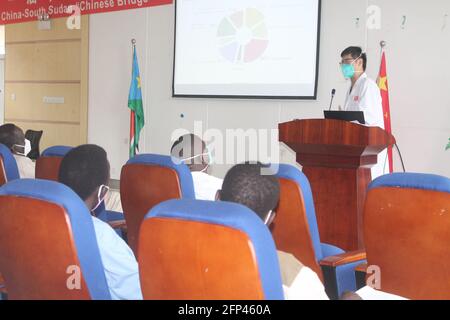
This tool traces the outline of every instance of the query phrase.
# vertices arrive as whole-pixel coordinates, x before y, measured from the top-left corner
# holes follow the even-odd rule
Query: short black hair
[[[205,142],[198,136],[194,134],[190,133],[182,136],[177,139],[173,144],[171,148],[171,156],[184,161],[191,171],[203,171],[208,164],[204,162],[204,157],[199,155],[206,153],[207,148]],[[190,160],[183,160],[188,159]]]
[[[79,146],[73,149],[66,154],[61,163],[58,180],[69,187],[78,194],[80,198],[84,201],[102,184],[108,184],[110,169],[106,151],[99,146],[90,144]]]
[[[361,47],[353,46],[347,48],[341,53],[341,57],[343,57],[347,55],[351,55],[353,59],[356,59],[360,57],[363,61],[363,67],[364,71],[366,71],[367,65],[367,57],[366,53],[364,53]]]
[[[14,145],[17,144],[19,145],[23,145],[25,140],[25,136],[22,130],[22,129],[11,123],[10,123],[0,126],[0,143],[4,144],[5,146],[11,150],[12,150]]]
[[[174,142],[171,148],[171,155],[180,159],[185,158],[193,157],[204,152],[206,148],[206,144],[201,138],[194,134],[190,133],[181,136]]]
[[[229,170],[225,176],[220,194],[220,200],[238,203],[246,206],[255,212],[263,220],[266,218],[267,214],[277,206],[280,195],[280,188],[278,178],[273,175],[266,175],[261,173],[270,166],[259,163],[244,163],[236,165]]]

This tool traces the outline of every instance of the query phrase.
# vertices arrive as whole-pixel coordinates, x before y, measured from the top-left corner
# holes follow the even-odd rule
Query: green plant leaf
[[[446,148],[446,150],[450,150],[450,139],[449,137],[449,142]]]

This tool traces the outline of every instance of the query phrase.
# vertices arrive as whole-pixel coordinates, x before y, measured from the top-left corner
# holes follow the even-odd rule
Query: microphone
[[[331,94],[331,99],[330,104],[329,111],[331,111],[334,98],[336,91],[336,89],[332,89]]]

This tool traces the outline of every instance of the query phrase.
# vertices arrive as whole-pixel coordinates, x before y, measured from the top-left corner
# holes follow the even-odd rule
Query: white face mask
[[[213,158],[211,152],[207,149],[208,151],[204,153],[200,154],[190,157],[182,159],[180,160],[184,162],[190,160],[194,159],[199,157],[208,156],[207,166],[209,166],[213,164]]]
[[[16,153],[23,156],[27,156],[30,153],[31,149],[31,142],[27,139],[25,139],[25,145],[21,145],[15,144],[14,147],[18,148],[23,150],[23,153],[21,152],[16,151]]]

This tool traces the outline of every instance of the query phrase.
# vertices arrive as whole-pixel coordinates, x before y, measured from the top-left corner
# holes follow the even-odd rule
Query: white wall
[[[377,0],[371,2],[380,6],[383,11],[383,24],[381,30],[369,32],[369,54],[375,55],[378,51],[377,45],[381,39],[388,41],[388,62],[391,97],[391,114],[393,122],[393,129],[409,171],[426,172],[435,173],[450,176],[450,152],[445,150],[446,142],[450,137],[450,60],[446,57],[450,57],[450,16],[447,20],[444,28],[444,14],[450,15],[450,1],[446,0],[423,1],[419,0]],[[408,18],[404,29],[401,28],[403,14]],[[370,69],[374,71],[376,66],[371,64]]]
[[[4,106],[5,102],[4,89],[4,70],[5,62],[4,64],[4,59],[0,54],[0,124],[3,124],[4,122]]]
[[[4,25],[0,25],[0,56],[3,56],[5,53],[5,27]]]
[[[147,51],[147,12],[144,8],[122,12],[97,14],[90,17],[89,84],[88,142],[101,145],[107,150],[111,164],[111,174],[113,178],[119,178],[122,165],[128,160],[129,124],[128,94],[131,78],[132,50],[131,39],[136,39],[138,53],[140,60],[141,77],[146,80],[146,62],[145,55]],[[141,143],[145,145],[145,134]],[[144,89],[144,100],[147,101],[145,94]]]
[[[5,30],[4,26],[0,26],[0,124],[4,124],[4,65],[5,45]]]
[[[337,88],[335,106],[343,104],[344,94],[348,85],[340,74],[338,63],[341,50],[350,45],[360,45],[367,48],[369,59],[368,73],[372,78],[376,78],[379,66],[379,40],[387,40],[388,70],[390,83],[393,130],[403,154],[408,171],[429,172],[450,176],[450,152],[443,151],[450,135],[450,40],[450,17],[447,28],[443,28],[444,14],[450,12],[450,0],[435,0],[426,2],[421,0],[338,0],[323,0],[318,101],[235,100],[213,99],[175,99],[171,97],[173,61],[174,6],[166,6],[96,15],[92,15],[90,21],[90,55],[89,142],[103,145],[108,151],[112,166],[112,176],[118,178],[123,163],[127,160],[129,113],[127,109],[127,100],[131,69],[131,38],[137,39],[144,94],[146,124],[142,144],[144,152],[169,153],[171,132],[180,127],[192,130],[194,121],[203,121],[208,128],[217,128],[223,130],[227,128],[276,128],[278,123],[298,118],[322,117],[322,111],[328,105],[331,88]],[[365,27],[366,8],[373,4],[380,6],[382,14],[382,29],[367,31]],[[221,177],[228,167],[216,166],[212,172]],[[407,15],[407,23],[402,30],[402,15]],[[292,155],[284,155],[284,159],[292,159]],[[360,24],[355,23],[359,16]]]

